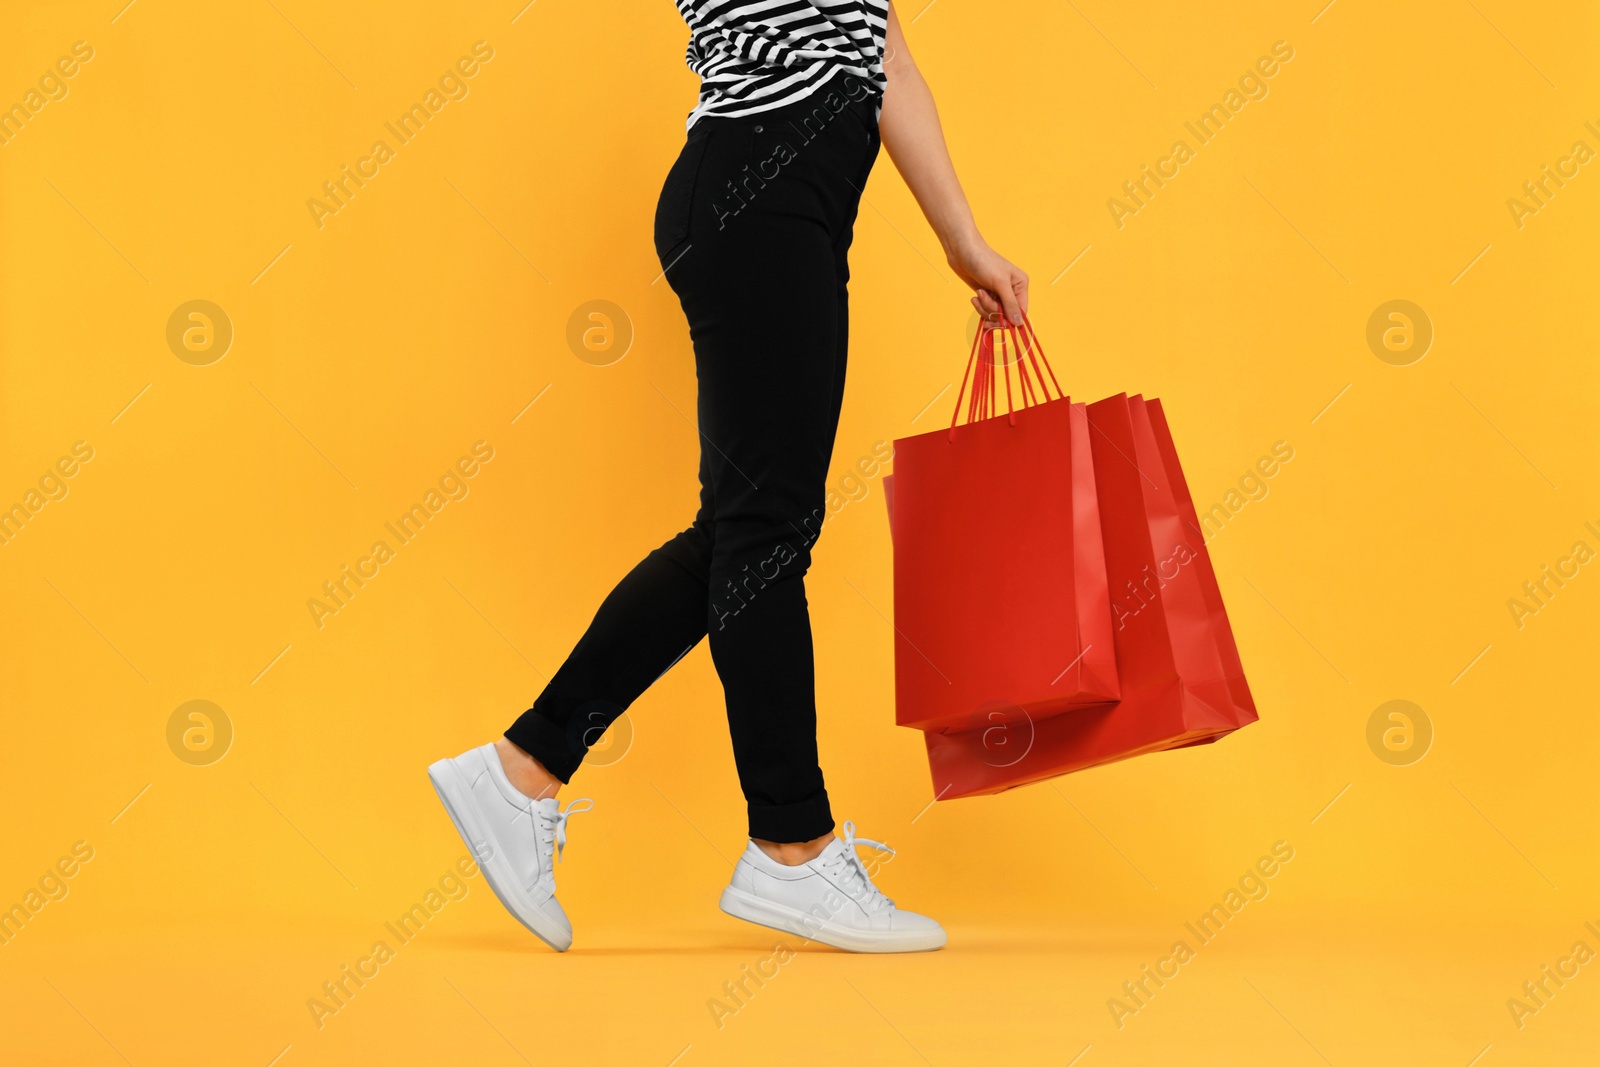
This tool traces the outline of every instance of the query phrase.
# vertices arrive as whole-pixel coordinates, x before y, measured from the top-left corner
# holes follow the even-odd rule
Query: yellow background
[[[1197,503],[1220,501],[1278,440],[1295,454],[1210,545],[1262,721],[1217,745],[1143,758],[1001,795],[933,806],[919,736],[892,726],[890,549],[879,483],[831,520],[808,584],[817,636],[822,755],[837,813],[900,850],[878,879],[896,900],[948,922],[951,946],[935,956],[873,959],[802,950],[719,1028],[707,1002],[784,940],[715,910],[744,822],[710,658],[698,648],[635,705],[627,754],[574,779],[598,806],[575,820],[559,882],[578,940],[558,958],[512,923],[478,878],[319,1030],[306,1005],[463,853],[423,774],[428,762],[489,740],[533,699],[617,576],[690,519],[695,497],[694,379],[684,323],[648,240],[654,203],[694,97],[682,22],[666,1],[409,4],[110,0],[7,5],[0,45],[0,104],[19,99],[79,39],[96,54],[0,153],[1,503],[9,507],[80,439],[95,455],[1,552],[5,825],[0,905],[18,901],[79,840],[95,855],[0,953],[0,1061],[23,1064],[674,1063],[1190,1064],[1577,1063],[1600,1019],[1600,965],[1589,964],[1519,1030],[1505,1003],[1600,925],[1594,661],[1600,566],[1591,562],[1519,630],[1506,603],[1600,524],[1593,310],[1600,176],[1592,162],[1519,230],[1505,202],[1600,125],[1593,7],[1486,0],[1203,4],[946,0],[901,13],[986,237],[1032,273],[1034,321],[1075,396],[1141,391],[1164,399]],[[854,245],[852,365],[832,484],[877,442],[937,426],[963,359],[971,309],[886,157],[869,182]],[[316,227],[305,204],[480,39],[495,57],[338,215]],[[495,458],[321,630],[305,604],[480,439]],[[1281,39],[1295,57],[1144,209],[1117,228],[1105,204]],[[1107,1003],[1280,839],[1296,857],[1121,1030]],[[233,322],[232,350],[208,367],[180,362],[164,339],[170,313],[191,299],[215,301]],[[635,334],[626,358],[603,368],[577,358],[564,339],[571,311],[595,298],[625,308]],[[1425,308],[1436,337],[1419,363],[1390,366],[1366,346],[1367,317],[1392,298]],[[220,763],[187,766],[166,745],[168,716],[195,698],[224,708],[236,735]],[[1419,704],[1436,732],[1425,759],[1397,768],[1368,749],[1367,718],[1393,698]]]

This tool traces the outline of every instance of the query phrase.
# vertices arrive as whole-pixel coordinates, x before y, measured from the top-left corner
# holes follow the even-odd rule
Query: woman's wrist
[[[941,235],[941,242],[948,262],[955,263],[969,262],[975,253],[987,248],[986,242],[973,223],[969,221],[966,225],[956,230],[947,236]]]

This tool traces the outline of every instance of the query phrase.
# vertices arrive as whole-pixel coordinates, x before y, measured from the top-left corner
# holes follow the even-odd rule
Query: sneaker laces
[[[556,857],[559,861],[567,839],[567,822],[572,815],[592,810],[594,803],[592,799],[585,797],[571,801],[564,809],[558,809],[548,813],[539,811],[542,834],[553,834]]]
[[[525,811],[533,825],[543,853],[553,844],[556,859],[560,860],[567,838],[567,822],[572,815],[592,810],[594,803],[592,799],[586,797],[573,800],[563,809],[553,805],[553,810],[543,809],[538,802],[530,799]]]
[[[897,854],[895,850],[884,843],[856,836],[854,821],[846,820],[843,825],[844,834],[842,855],[836,862],[847,887],[847,893],[869,911],[895,908],[894,901],[881,892],[875,885],[857,851],[857,845],[866,845],[891,855]]]

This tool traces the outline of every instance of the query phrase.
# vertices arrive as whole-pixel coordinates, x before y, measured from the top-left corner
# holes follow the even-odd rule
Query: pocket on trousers
[[[858,189],[864,189],[877,158],[880,152],[881,140],[876,130],[870,130],[865,151],[865,160],[861,168],[856,184]]]
[[[878,123],[861,109],[875,107],[875,97],[867,100],[851,100],[846,106],[845,111],[849,113],[849,119],[865,138],[870,141],[879,135]]]
[[[664,262],[688,238],[695,188],[710,135],[710,131],[696,131],[687,141],[669,172],[659,198],[654,224],[654,241],[658,257]]]

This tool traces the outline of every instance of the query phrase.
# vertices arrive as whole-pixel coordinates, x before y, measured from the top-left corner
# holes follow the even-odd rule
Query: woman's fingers
[[[1021,298],[1026,296],[1026,278],[1012,268],[1012,277],[1004,279],[1006,283],[998,293],[999,302],[1008,323],[1019,327],[1022,323],[1022,307]],[[1019,298],[1018,277],[1021,282],[1020,296]]]
[[[1027,277],[1022,271],[1000,256],[991,254],[993,259],[981,280],[982,288],[979,292],[986,291],[993,310],[1002,312],[1007,323],[1020,327],[1027,294]]]
[[[973,305],[984,320],[996,320],[1002,312],[1002,305],[995,298],[991,292],[983,288],[978,288],[972,298]]]
[[[1021,326],[1028,299],[1028,278],[1025,273],[986,246],[981,253],[955,265],[958,273],[974,288],[973,306],[986,321]]]

